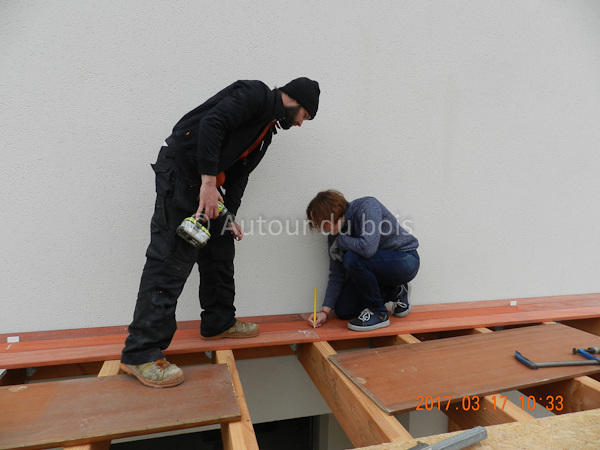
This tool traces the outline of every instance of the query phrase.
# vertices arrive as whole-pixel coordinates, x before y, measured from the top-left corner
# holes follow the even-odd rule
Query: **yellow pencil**
[[[313,328],[316,328],[316,324],[317,302],[317,287],[315,287],[314,294],[314,305],[313,324]]]

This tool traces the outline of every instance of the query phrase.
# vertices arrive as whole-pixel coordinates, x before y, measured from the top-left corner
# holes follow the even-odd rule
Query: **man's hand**
[[[216,186],[216,176],[206,175],[201,175],[202,181],[199,198],[199,206],[195,216],[197,220],[201,219],[203,210],[204,210],[204,215],[209,219],[213,219],[217,218],[219,213],[218,206],[219,201],[224,202]]]
[[[233,221],[228,221],[226,228],[233,235],[234,239],[239,241],[242,240],[244,232],[243,228],[240,225]]]

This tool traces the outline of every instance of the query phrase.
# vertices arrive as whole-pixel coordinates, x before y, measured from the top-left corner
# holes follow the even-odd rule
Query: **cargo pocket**
[[[183,211],[185,211],[190,215],[196,212],[198,207],[199,197],[200,183],[192,184],[182,173],[176,177],[175,184],[174,196],[173,200],[176,207]]]
[[[164,197],[173,197],[174,193],[175,179],[175,171],[173,166],[165,160],[160,160],[155,163],[150,165],[155,173],[155,177],[156,193]]]
[[[165,262],[165,272],[169,274],[177,277],[186,279],[191,272],[193,267],[196,262],[198,253],[198,249],[189,244],[176,235],[173,250],[170,256]]]

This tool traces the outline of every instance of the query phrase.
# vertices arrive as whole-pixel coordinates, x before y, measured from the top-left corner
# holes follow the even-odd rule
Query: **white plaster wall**
[[[600,124],[600,3],[594,0],[468,1],[183,1],[162,2],[151,0],[77,2],[21,0],[0,5],[0,180],[2,220],[0,224],[0,333],[127,324],[131,318],[148,239],[154,196],[152,164],[163,139],[182,115],[231,82],[240,78],[260,79],[274,87],[302,75],[319,80],[322,89],[321,104],[316,120],[276,136],[267,156],[253,175],[238,217],[245,220],[302,220],[305,206],[318,190],[337,187],[351,199],[372,194],[407,221],[421,242],[422,269],[414,283],[414,304],[592,292],[600,291],[600,212],[597,206]],[[260,236],[257,229],[237,245],[237,305],[240,316],[311,311],[314,285],[324,292],[327,271],[324,236]],[[197,281],[193,274],[179,303],[178,320],[198,318]]]

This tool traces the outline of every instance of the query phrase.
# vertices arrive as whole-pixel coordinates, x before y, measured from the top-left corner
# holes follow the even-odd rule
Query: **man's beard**
[[[295,120],[301,108],[300,104],[293,106],[289,106],[285,107],[285,118],[280,120],[279,119],[279,124],[282,128],[286,130],[292,127],[296,123]]]

